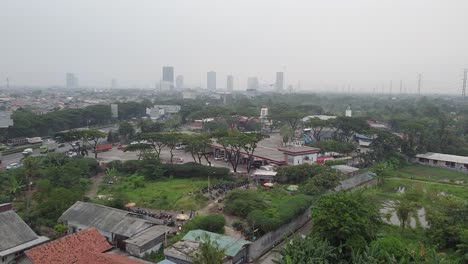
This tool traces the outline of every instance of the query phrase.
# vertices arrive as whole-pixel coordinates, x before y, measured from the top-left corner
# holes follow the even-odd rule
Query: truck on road
[[[107,151],[112,149],[112,144],[110,143],[106,143],[108,144],[100,144],[96,146],[96,152],[100,152]]]

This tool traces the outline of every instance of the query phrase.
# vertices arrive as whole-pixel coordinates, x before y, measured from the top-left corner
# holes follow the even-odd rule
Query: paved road
[[[24,157],[22,153],[21,152],[7,155],[1,157],[2,162],[2,166],[6,167],[8,165],[12,163],[19,163],[22,159]],[[43,145],[45,145],[49,147],[49,149],[56,149],[56,152],[58,152],[62,153],[67,151],[71,148],[69,144],[65,144],[65,147],[59,148],[58,147],[58,143],[51,139],[47,139],[43,141]],[[111,130],[113,130],[118,129],[115,127],[109,127],[105,128],[99,129],[107,133]],[[33,153],[32,156],[37,156],[41,155],[39,149],[33,149]]]

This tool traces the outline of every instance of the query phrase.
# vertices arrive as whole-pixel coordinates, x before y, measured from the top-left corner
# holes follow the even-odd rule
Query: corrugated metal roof
[[[419,158],[431,159],[432,160],[445,161],[459,163],[464,164],[468,164],[468,157],[464,156],[460,156],[447,154],[437,153],[428,152],[428,153],[421,154],[417,154],[416,157]]]
[[[138,246],[143,246],[154,239],[164,234],[169,232],[172,228],[165,226],[161,225],[158,225],[151,227],[138,234],[134,236],[130,239],[125,240],[126,243],[131,244]]]
[[[9,210],[4,212],[0,213],[0,252],[20,245],[36,239],[40,237],[39,236],[12,210]]]
[[[126,237],[130,237],[145,229],[146,229],[154,225],[155,223],[137,217],[139,216],[125,211],[96,204],[78,201],[63,213],[59,220],[60,221],[66,221],[71,224],[76,223],[90,227],[94,227],[99,230],[121,235]]]
[[[202,230],[194,230],[189,232],[184,236],[182,240],[193,241],[199,241],[204,242],[207,236],[211,242],[216,242],[220,248],[224,250],[225,255],[232,257],[236,256],[242,248],[246,245],[252,243],[245,240],[219,234],[206,231]]]

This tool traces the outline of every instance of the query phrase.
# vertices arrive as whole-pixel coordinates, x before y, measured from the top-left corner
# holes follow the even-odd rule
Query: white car
[[[214,159],[218,161],[220,161],[224,159],[224,157],[215,157]]]
[[[6,169],[9,170],[18,168],[22,166],[22,164],[18,163],[12,163],[8,165],[7,164]]]
[[[66,154],[67,156],[71,158],[72,157],[78,156],[77,155],[77,153],[72,151],[68,151]]]

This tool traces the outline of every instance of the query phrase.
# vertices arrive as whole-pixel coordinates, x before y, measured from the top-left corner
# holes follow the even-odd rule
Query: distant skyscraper
[[[176,88],[179,89],[183,89],[184,87],[184,79],[182,75],[178,75],[176,78]]]
[[[227,91],[233,91],[234,87],[233,81],[233,77],[232,75],[228,75],[227,78]]]
[[[66,73],[66,87],[70,89],[75,88],[77,88],[79,84],[78,83],[78,78],[73,74],[75,73]]]
[[[171,66],[164,66],[162,70],[163,70],[162,75],[163,73],[163,81],[168,82],[173,84],[174,82],[174,68]]]
[[[282,91],[284,87],[284,73],[282,72],[277,72],[276,74],[276,78],[275,87],[276,91]]]
[[[111,88],[113,89],[117,88],[117,80],[113,78],[112,80],[111,78]]]
[[[258,90],[259,88],[259,82],[257,77],[248,77],[247,84],[247,89],[254,89]]]
[[[207,89],[210,90],[215,91],[216,89],[216,72],[212,71],[209,71],[207,74]]]

